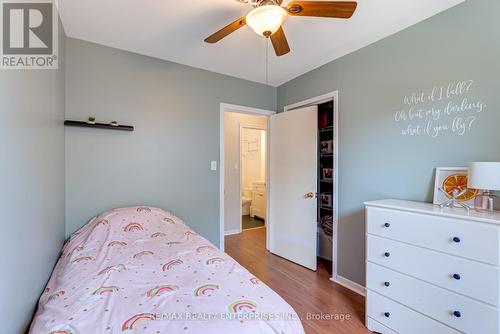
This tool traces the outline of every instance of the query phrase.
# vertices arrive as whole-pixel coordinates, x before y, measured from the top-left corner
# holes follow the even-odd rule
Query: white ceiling
[[[265,55],[266,39],[255,34],[249,27],[244,27],[216,44],[203,43],[204,39],[222,27],[247,13],[252,9],[251,5],[239,3],[233,0],[59,0],[59,8],[64,27],[68,36],[187,65],[258,82],[265,83]],[[269,43],[269,84],[277,86],[313,69],[401,30],[464,1],[460,0],[358,0],[358,9],[352,18],[347,20],[319,18],[289,17],[283,26],[292,51],[288,54],[277,58]],[[290,1],[284,0],[284,5]]]

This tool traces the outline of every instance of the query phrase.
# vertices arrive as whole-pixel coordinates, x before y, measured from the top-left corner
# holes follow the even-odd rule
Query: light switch
[[[211,161],[211,171],[216,171],[217,169],[217,161]]]

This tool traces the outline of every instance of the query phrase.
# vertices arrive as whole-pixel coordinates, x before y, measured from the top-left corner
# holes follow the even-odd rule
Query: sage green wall
[[[68,119],[85,120],[89,116],[96,116],[99,121],[108,122],[112,120],[136,126],[135,132],[125,132],[78,128],[66,128],[66,234],[72,233],[99,212],[116,207],[143,204],[157,206],[173,211],[199,233],[217,245],[219,244],[219,171],[210,171],[210,160],[219,161],[219,115],[221,102],[271,109],[276,107],[276,89],[263,85],[86,42],[69,38],[66,43],[67,49],[67,106],[66,115]]]
[[[468,161],[485,160],[500,161],[500,21],[498,17],[500,2],[488,0],[469,0],[464,3],[401,32],[303,75],[283,85],[278,88],[278,106],[280,110],[287,105],[335,90],[339,90],[339,205],[339,274],[361,284],[365,282],[364,257],[365,224],[363,206],[363,201],[387,198],[398,198],[431,202],[433,190],[433,169],[437,166],[464,166]],[[428,91],[435,86],[445,86],[450,82],[457,82],[463,80],[475,80],[470,91],[451,100],[458,102],[465,98],[471,101],[481,101],[486,104],[486,109],[477,114],[471,129],[462,136],[447,130],[435,139],[428,136],[403,136],[401,132],[410,122],[395,122],[395,112],[404,108],[403,97],[413,92]],[[444,107],[444,101],[418,104],[426,109]],[[443,116],[440,121],[434,122],[450,125],[451,118]],[[426,123],[414,120],[413,124]]]
[[[0,275],[0,322],[2,326],[1,332],[12,334],[24,333],[30,323],[38,300],[47,282],[55,263],[59,256],[64,239],[64,129],[63,125],[65,101],[64,52],[64,32],[61,24],[59,30],[59,70],[0,70],[0,188],[0,205],[1,217],[0,252],[1,256]]]

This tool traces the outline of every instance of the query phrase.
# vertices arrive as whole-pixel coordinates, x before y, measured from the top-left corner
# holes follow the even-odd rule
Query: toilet
[[[250,215],[250,209],[252,201],[252,188],[245,187],[243,190],[242,199],[242,215]]]

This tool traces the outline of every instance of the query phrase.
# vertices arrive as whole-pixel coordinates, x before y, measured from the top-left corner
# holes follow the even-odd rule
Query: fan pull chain
[[[269,46],[269,38],[266,38],[266,84],[269,85],[269,55],[268,57],[269,50],[268,52]]]

